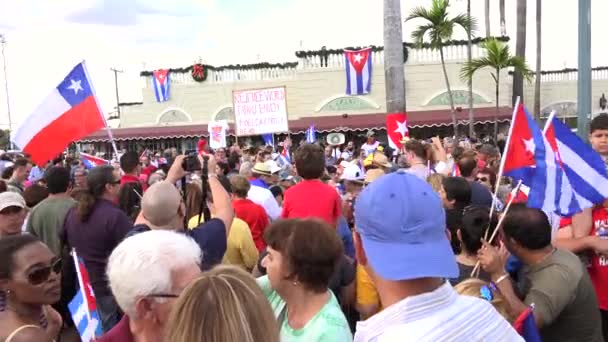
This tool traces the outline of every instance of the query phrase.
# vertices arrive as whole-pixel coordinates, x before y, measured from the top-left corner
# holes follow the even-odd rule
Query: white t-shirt
[[[379,141],[376,141],[372,144],[370,144],[366,143],[361,146],[361,149],[365,152],[365,156],[367,156],[372,153],[379,147],[380,143]]]

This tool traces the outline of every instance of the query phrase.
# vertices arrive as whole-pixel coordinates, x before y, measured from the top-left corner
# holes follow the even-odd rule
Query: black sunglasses
[[[30,284],[36,286],[41,284],[47,281],[50,277],[51,271],[57,274],[61,274],[62,267],[61,258],[58,258],[51,262],[51,265],[45,267],[39,268],[31,272],[27,276],[28,280]]]
[[[154,294],[148,295],[145,297],[162,298],[177,298],[180,296],[176,294],[168,294],[162,293],[160,294]]]

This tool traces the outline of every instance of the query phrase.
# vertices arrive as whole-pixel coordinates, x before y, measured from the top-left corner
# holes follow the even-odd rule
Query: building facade
[[[207,122],[224,119],[233,124],[232,95],[233,90],[285,87],[290,135],[302,135],[312,123],[319,134],[340,131],[356,137],[369,129],[375,129],[381,133],[385,126],[384,116],[386,112],[383,59],[384,55],[382,48],[373,48],[371,90],[367,96],[346,96],[345,58],[341,50],[322,50],[296,53],[297,62],[270,65],[266,63],[251,65],[219,67],[195,65],[169,71],[169,101],[157,103],[151,72],[141,72],[143,84],[142,94],[143,102],[121,104],[120,127],[112,130],[119,149],[134,150],[150,149],[155,150],[173,147],[183,150],[194,148],[199,137],[207,135]],[[438,51],[427,48],[412,48],[406,48],[407,60],[404,66],[408,120],[411,134],[415,136],[453,135],[448,95],[443,75]],[[506,130],[512,112],[511,103],[512,76],[505,72],[501,73],[497,114],[496,110],[495,83],[489,70],[480,70],[473,79],[473,97],[476,129],[485,130],[496,120],[502,123],[502,129]],[[576,70],[543,72],[541,91],[541,108],[544,116],[555,108],[558,115],[568,120],[576,116]],[[454,99],[459,128],[466,132],[468,121],[468,87],[460,77],[460,70],[467,56],[466,42],[452,42],[444,48],[446,67]],[[593,90],[594,112],[600,111],[599,100],[608,87],[608,69],[598,67],[593,73]],[[100,151],[109,150],[107,132],[100,131],[82,140],[82,146]],[[532,107],[534,90],[534,82],[524,85],[524,102]],[[473,59],[484,55],[484,50],[477,41],[472,48]],[[288,132],[282,132],[275,135],[280,141]],[[239,137],[239,139],[256,139],[256,137]],[[229,134],[234,132],[232,124]]]

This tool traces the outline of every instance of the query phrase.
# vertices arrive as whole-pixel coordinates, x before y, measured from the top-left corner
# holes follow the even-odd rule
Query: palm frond
[[[509,60],[509,67],[513,67],[514,71],[519,72],[520,72],[527,82],[532,82],[534,74],[534,73],[525,62],[526,61],[522,58],[518,56],[512,56]]]
[[[471,31],[472,33],[475,29],[476,23],[474,22],[474,18],[470,17],[465,14],[460,14],[449,20],[452,22],[453,26],[457,26],[456,25],[461,27],[467,32]]]
[[[420,6],[413,8],[408,16],[407,18],[406,16],[405,22],[415,19],[424,19],[428,21],[431,21],[431,16],[429,12],[427,9],[421,6]]]
[[[412,33],[412,38],[414,42],[417,46],[421,46],[423,44],[425,35],[426,35],[428,31],[430,34],[428,35],[432,36],[434,35],[432,31],[433,31],[433,26],[431,23],[423,25],[417,27]],[[433,41],[433,39],[431,36],[431,41]]]
[[[461,70],[460,76],[463,81],[467,81],[479,70],[487,67],[494,68],[494,62],[487,57],[482,57],[480,58],[474,59],[470,62],[465,62]]]

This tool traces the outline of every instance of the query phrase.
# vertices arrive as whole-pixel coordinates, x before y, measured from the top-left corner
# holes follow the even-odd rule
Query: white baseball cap
[[[342,174],[341,179],[342,180],[352,181],[363,182],[365,175],[359,166],[354,164],[345,167],[345,168]]]
[[[24,198],[19,194],[15,192],[10,191],[6,191],[2,193],[0,193],[0,212],[5,209],[9,207],[13,207],[25,208],[26,206]]]

